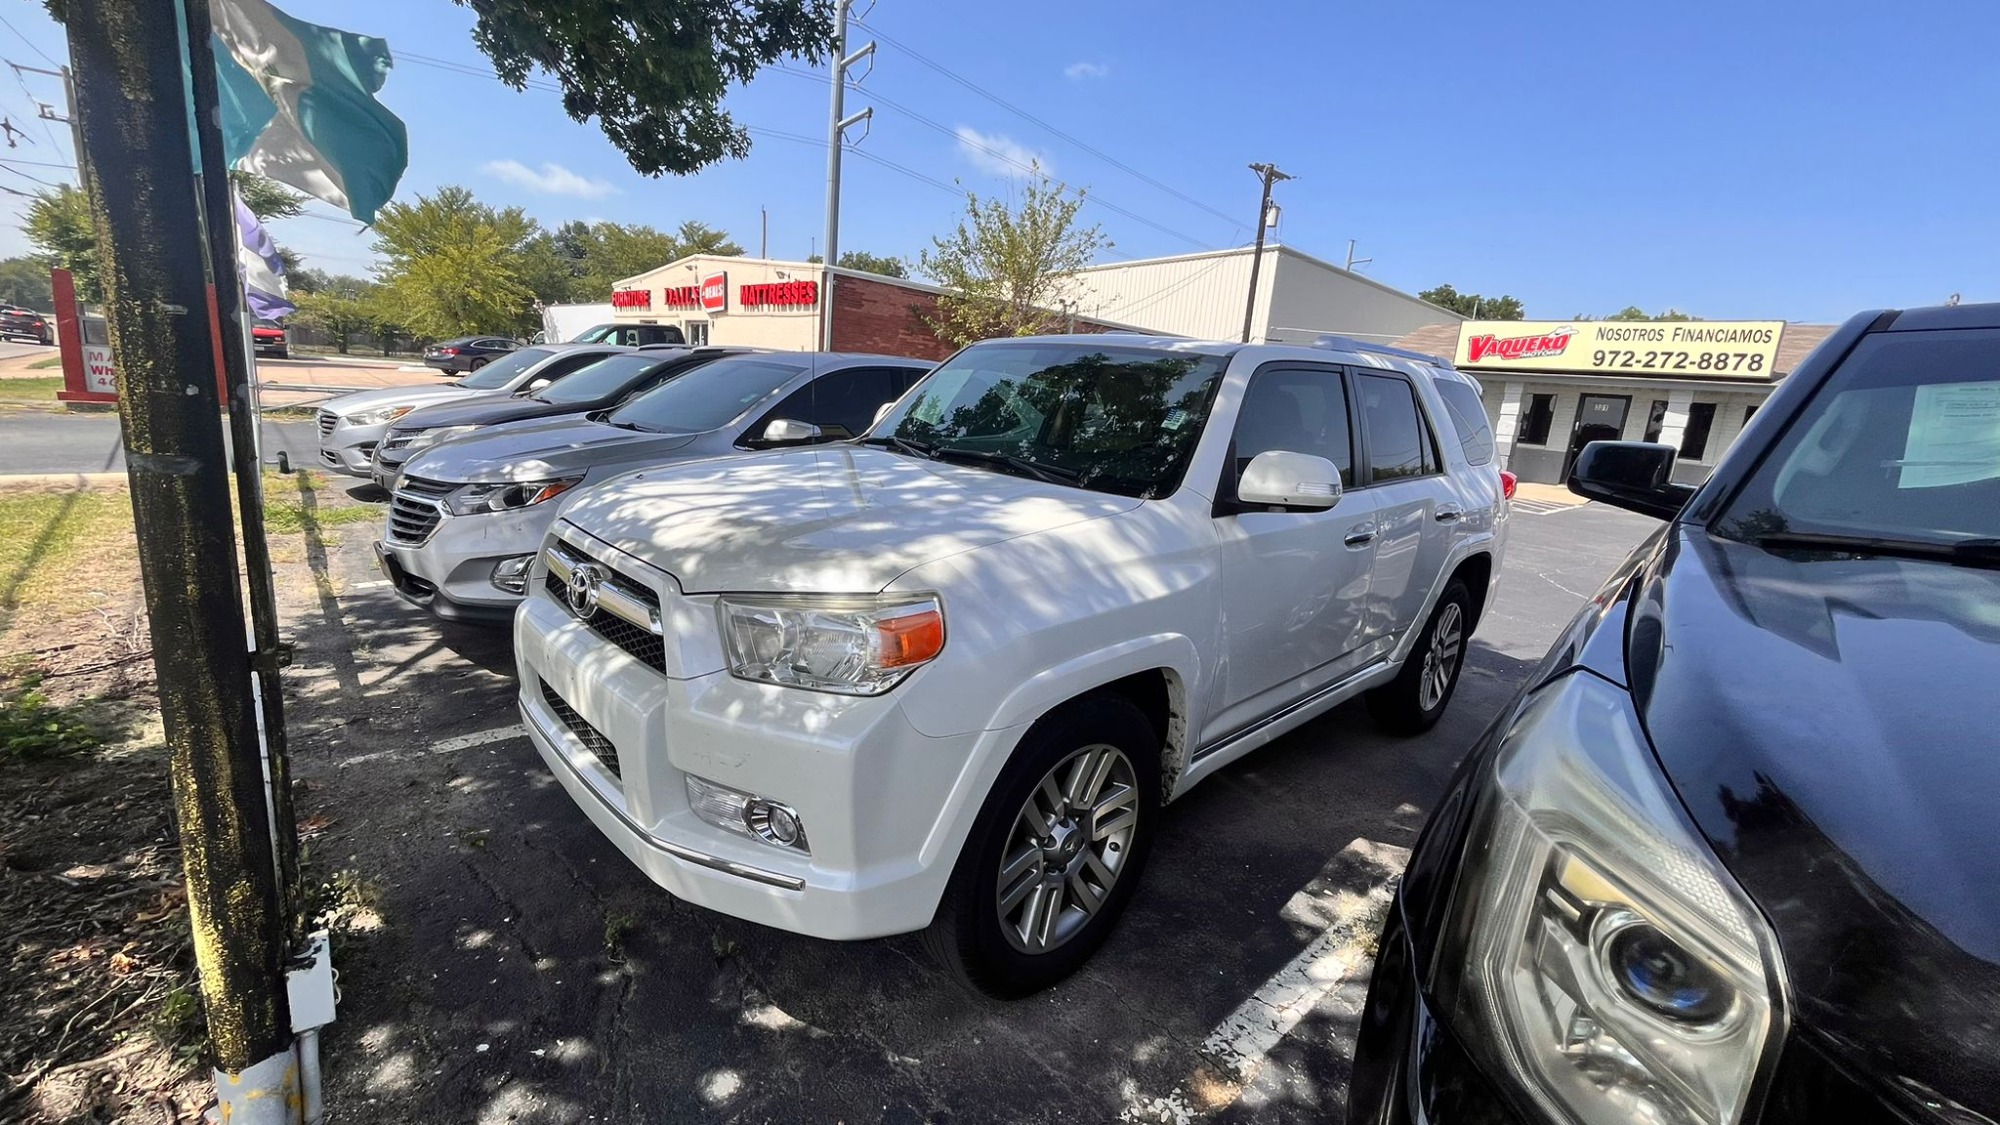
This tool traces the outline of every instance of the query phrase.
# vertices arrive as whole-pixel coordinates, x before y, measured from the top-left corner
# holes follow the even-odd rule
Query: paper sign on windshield
[[[1900,489],[1943,487],[2000,477],[2000,381],[1923,385],[1916,389],[1906,447],[1900,470]]]

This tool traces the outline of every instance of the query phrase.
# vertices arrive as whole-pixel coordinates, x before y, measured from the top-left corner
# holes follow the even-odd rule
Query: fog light
[[[528,572],[535,558],[533,554],[504,559],[494,567],[491,581],[498,589],[517,594],[525,594]]]
[[[796,811],[780,803],[688,775],[685,783],[691,809],[699,819],[721,829],[775,846],[810,853],[802,823]]]

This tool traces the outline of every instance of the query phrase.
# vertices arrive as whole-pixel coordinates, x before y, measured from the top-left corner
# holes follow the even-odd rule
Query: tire
[[[1394,680],[1366,694],[1368,708],[1378,725],[1390,734],[1415,735],[1431,729],[1444,714],[1462,672],[1465,647],[1472,623],[1470,594],[1463,582],[1453,578],[1440,597],[1419,638]]]
[[[476,358],[469,363],[469,371],[478,371],[490,361],[485,358]]]
[[[1139,883],[1159,818],[1159,738],[1137,707],[1113,696],[1092,696],[1067,704],[1032,726],[994,785],[969,835],[932,924],[921,936],[922,944],[965,986],[998,999],[1016,999],[1047,988],[1078,970],[1103,943]],[[1095,791],[1094,812],[1078,817],[1066,811],[1078,788]],[[1055,824],[1034,830],[1024,817],[1046,818],[1052,805],[1060,811]],[[1030,917],[1041,903],[1056,911],[1052,922],[1043,917],[1039,936]],[[1098,786],[1076,776],[1085,761],[1097,767]],[[1012,883],[1003,887],[1003,865],[1011,858],[1019,871]],[[1030,832],[1051,843],[1037,850],[1026,843]],[[1057,864],[1067,864],[1067,877],[1055,873]],[[1099,814],[1108,826],[1099,840]]]
[[[286,359],[290,358],[288,348],[279,348],[272,353],[273,358]]]

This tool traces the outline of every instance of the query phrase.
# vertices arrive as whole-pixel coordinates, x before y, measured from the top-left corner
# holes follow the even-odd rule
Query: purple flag
[[[238,261],[244,284],[246,300],[254,317],[266,320],[275,320],[296,312],[296,306],[286,299],[283,263],[269,234],[238,196],[234,201],[238,241]]]

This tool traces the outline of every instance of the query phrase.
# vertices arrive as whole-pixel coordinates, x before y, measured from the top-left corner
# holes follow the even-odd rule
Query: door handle
[[[1441,505],[1435,510],[1434,517],[1438,522],[1452,522],[1461,518],[1464,514],[1462,509],[1455,505]]]
[[[1376,529],[1371,525],[1362,525],[1349,530],[1344,539],[1345,544],[1350,547],[1357,547],[1365,545],[1373,540],[1376,535]]]

